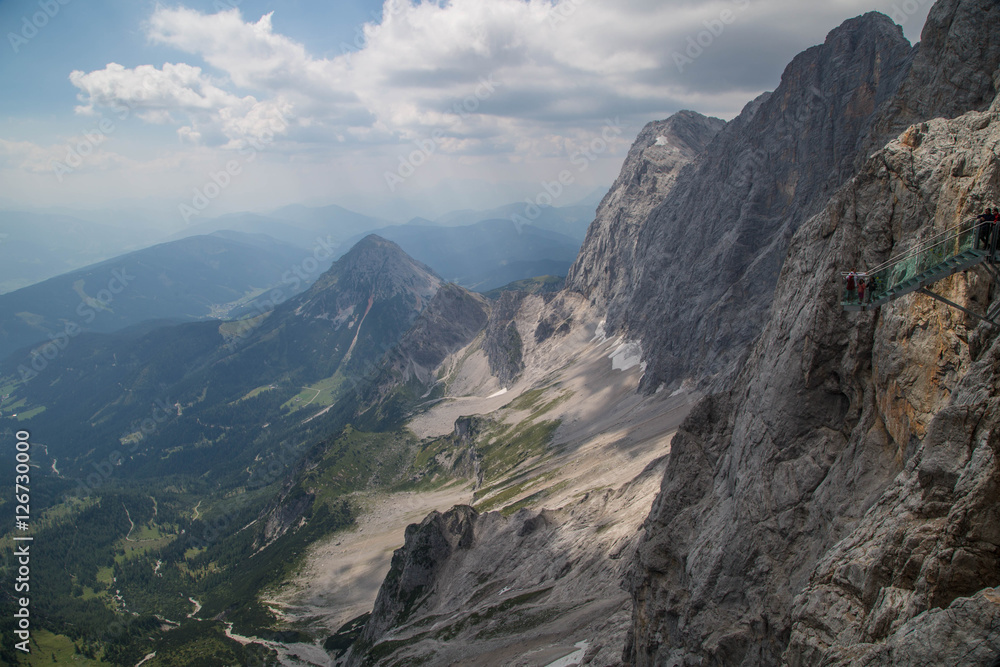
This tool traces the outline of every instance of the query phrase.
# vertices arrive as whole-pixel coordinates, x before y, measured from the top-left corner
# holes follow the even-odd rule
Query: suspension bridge
[[[964,221],[917,243],[904,252],[867,271],[861,272],[846,272],[842,274],[842,307],[848,311],[863,311],[873,309],[912,292],[918,292],[936,299],[973,317],[1000,329],[1000,304],[983,314],[976,313],[928,289],[933,284],[956,273],[969,270],[981,265],[1000,284],[1000,253],[998,249],[1000,223],[983,222],[977,218]]]

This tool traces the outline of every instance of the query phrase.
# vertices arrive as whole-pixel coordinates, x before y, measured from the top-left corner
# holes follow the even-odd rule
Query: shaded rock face
[[[853,175],[855,162],[884,103],[894,97],[911,61],[912,49],[899,28],[883,15],[873,13],[848,21],[828,35],[825,43],[803,52],[787,66],[778,89],[750,103],[740,115],[727,125],[680,176],[665,200],[652,213],[641,229],[636,244],[635,286],[629,297],[608,303],[607,332],[621,332],[641,342],[647,369],[642,388],[650,392],[665,383],[673,387],[688,377],[712,375],[745,350],[762,329],[791,236],[806,218],[818,212],[837,188]]]
[[[567,279],[568,288],[583,293],[599,308],[606,308],[609,303],[620,299],[632,290],[638,232],[652,211],[670,191],[682,169],[696,157],[725,125],[724,121],[689,111],[680,111],[666,120],[651,122],[644,127],[631,147],[618,178],[600,204],[580,252],[570,270]]]
[[[484,333],[483,350],[487,357],[491,374],[495,376],[503,387],[510,387],[524,368],[523,351],[523,344],[515,319],[522,303],[529,294],[522,292],[504,292],[493,306]]]
[[[1000,138],[1000,108],[994,103],[990,110],[917,124],[866,161],[859,173],[795,235],[784,263],[767,325],[728,390],[704,399],[675,438],[660,493],[649,516],[631,584],[634,604],[633,629],[623,658],[635,665],[841,665],[988,664],[1000,654],[1000,495],[1000,338],[995,331],[924,296],[908,296],[871,313],[847,314],[839,307],[838,270],[873,266],[1000,199],[1000,165],[994,148]],[[972,271],[937,284],[936,290],[976,311],[997,300],[998,290],[982,272]],[[937,6],[927,42],[933,45],[937,26],[952,25]],[[957,14],[986,3],[941,3]]]
[[[420,524],[407,528],[405,545],[394,553],[392,565],[361,638],[337,664],[356,665],[459,665],[480,667],[506,665],[546,665],[574,651],[551,652],[556,644],[571,647],[580,639],[588,642],[586,664],[605,665],[616,663],[631,614],[628,599],[620,584],[639,540],[632,519],[639,505],[646,505],[665,463],[662,458],[652,462],[637,477],[617,490],[606,488],[590,491],[557,510],[521,510],[508,517],[498,512],[477,513],[461,505],[443,514],[433,513]],[[469,423],[455,425],[468,435]]]
[[[433,370],[450,354],[470,343],[486,325],[490,309],[488,301],[483,297],[453,284],[449,284],[441,287],[428,306],[401,341],[399,346],[391,355],[390,363],[401,372],[416,377],[425,384],[430,381]]]
[[[440,288],[395,347],[386,354],[374,379],[362,394],[360,413],[373,408],[381,410],[390,394],[399,387],[407,387],[421,395],[436,383],[435,371],[445,358],[473,341],[486,325],[491,306],[485,298],[453,284],[445,284]]]
[[[897,135],[914,123],[934,117],[952,118],[970,111],[987,109],[996,95],[998,87],[993,75],[1000,64],[1000,44],[991,28],[1000,22],[1000,5],[993,0],[939,0],[929,12],[911,69],[898,95],[885,109],[876,126],[874,148],[879,148],[886,139]]]
[[[468,550],[473,544],[475,525],[479,515],[474,509],[468,506],[457,506],[443,514],[434,511],[420,523],[408,526],[405,533],[404,546],[394,552],[389,571],[380,589],[370,618],[361,637],[361,645],[371,644],[391,628],[401,625],[409,619],[413,612],[432,592],[437,582],[438,573],[458,550]]]
[[[312,509],[315,496],[311,493],[297,493],[293,495],[293,485],[286,481],[279,497],[264,510],[259,518],[262,525],[254,540],[254,549],[262,549],[268,546],[287,532],[293,529],[303,522],[306,514]]]

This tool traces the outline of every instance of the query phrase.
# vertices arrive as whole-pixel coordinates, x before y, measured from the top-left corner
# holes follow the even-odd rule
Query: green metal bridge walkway
[[[982,264],[996,281],[1000,282],[998,239],[1000,235],[1000,221],[996,224],[973,219],[958,224],[930,238],[923,240],[905,252],[868,271],[855,273],[854,289],[850,289],[849,273],[842,273],[842,307],[848,311],[862,311],[872,309],[912,292],[920,292],[937,299],[974,317],[1000,328],[997,318],[1000,313],[1000,305],[984,316],[973,312],[927,289],[930,285],[956,273]],[[856,286],[864,278],[867,289],[861,290]],[[981,234],[993,230],[986,239],[981,239]]]

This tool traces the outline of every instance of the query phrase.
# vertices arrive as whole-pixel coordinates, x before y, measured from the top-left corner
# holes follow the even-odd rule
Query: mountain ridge
[[[986,148],[996,133],[996,100],[988,113],[971,111],[952,121],[928,118],[916,123],[865,160],[864,165],[792,238],[765,326],[745,361],[730,368],[729,384],[697,405],[675,438],[660,493],[647,519],[631,582],[635,614],[623,662],[632,665],[712,661],[722,664],[989,664],[1000,651],[990,626],[1000,614],[995,595],[995,540],[984,536],[999,521],[987,500],[997,469],[991,450],[992,418],[971,416],[994,414],[996,333],[925,297],[907,297],[860,316],[847,315],[839,305],[838,269],[872,266],[911,244],[914,239],[962,220],[997,197],[995,156]],[[994,50],[973,45],[988,38],[971,29],[995,16],[996,4],[971,1],[938,3],[931,12],[916,63],[946,69],[957,43],[983,55],[980,60],[964,60],[963,69],[997,73]],[[886,113],[895,114],[915,92],[913,80],[946,81],[940,88],[920,89],[928,100],[945,101],[939,113],[949,118],[955,110],[947,79],[912,70]],[[937,287],[956,300],[996,301],[996,286],[972,273],[953,277]],[[948,31],[964,23],[963,40]]]
[[[745,111],[720,131],[678,179],[638,232],[634,290],[608,303],[606,329],[641,343],[647,368],[643,389],[652,392],[662,383],[673,389],[693,374],[703,378],[719,372],[760,333],[791,235],[805,219],[818,211],[837,187],[850,177],[858,153],[878,116],[879,107],[894,95],[913,55],[899,27],[882,14],[872,13],[846,22],[829,33],[824,44],[808,49],[791,60],[776,91],[749,103]]]

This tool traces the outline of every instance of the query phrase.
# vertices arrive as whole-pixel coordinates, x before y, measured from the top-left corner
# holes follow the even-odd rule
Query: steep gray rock
[[[1000,200],[1000,166],[994,149],[1000,137],[1000,107],[915,125],[872,157],[849,183],[793,237],[765,328],[730,388],[699,404],[674,440],[666,476],[648,519],[631,586],[635,608],[625,661],[637,665],[845,665],[988,664],[1000,654],[1000,539],[998,430],[1000,420],[1000,339],[996,332],[926,297],[908,296],[875,312],[852,315],[840,309],[838,270],[871,266]],[[981,273],[955,275],[936,289],[975,310],[997,301],[998,289]],[[938,8],[924,35],[928,44],[946,44],[934,32],[953,23]],[[976,25],[985,25],[995,3],[943,3],[958,16],[987,4]],[[996,68],[988,61],[966,67]]]
[[[776,91],[753,102],[715,137],[692,166],[682,172],[668,196],[643,226],[636,245],[635,288],[628,300],[609,303],[607,329],[640,341],[648,368],[642,387],[649,392],[665,382],[672,386],[691,376],[700,377],[718,372],[761,332],[791,236],[804,220],[819,211],[835,190],[854,174],[854,165],[883,103],[893,98],[910,64],[912,50],[898,26],[882,15],[873,13],[847,21],[829,34],[824,44],[806,50],[789,64]]]
[[[609,303],[620,299],[632,290],[638,234],[651,212],[670,191],[684,166],[690,163],[725,125],[725,121],[684,110],[665,120],[651,122],[639,133],[626,158],[619,176],[599,205],[594,222],[589,227],[586,239],[567,277],[567,287],[584,294],[599,308],[606,308]]]
[[[432,513],[420,524],[407,527],[405,545],[394,553],[391,568],[379,592],[378,599],[360,637],[337,664],[434,665],[496,666],[505,665],[545,665],[571,652],[579,640],[587,641],[586,664],[605,665],[616,661],[629,621],[629,603],[621,584],[638,540],[631,521],[623,521],[640,499],[648,499],[663,468],[663,458],[653,460],[639,476],[619,489],[595,489],[559,509],[538,511],[522,510],[508,517],[498,512],[478,513],[463,505],[442,514]]]
[[[394,552],[390,568],[377,597],[371,616],[360,639],[361,646],[371,645],[388,630],[407,621],[419,605],[432,594],[437,583],[438,575],[457,551],[470,549],[473,544],[475,526],[479,515],[472,507],[458,506],[445,513],[433,512],[420,523],[408,526],[405,533],[404,546]]]
[[[503,387],[509,387],[524,368],[523,355],[523,344],[515,322],[515,317],[523,301],[528,295],[523,292],[504,292],[493,306],[484,334],[483,350],[487,357],[491,374],[495,376]]]
[[[1000,42],[987,26],[996,26],[1000,20],[1000,4],[992,0],[938,0],[929,12],[911,69],[896,98],[886,106],[877,122],[871,148],[876,149],[914,123],[936,117],[952,118],[973,110],[985,110],[996,96],[997,86],[992,75],[1000,64]]]

